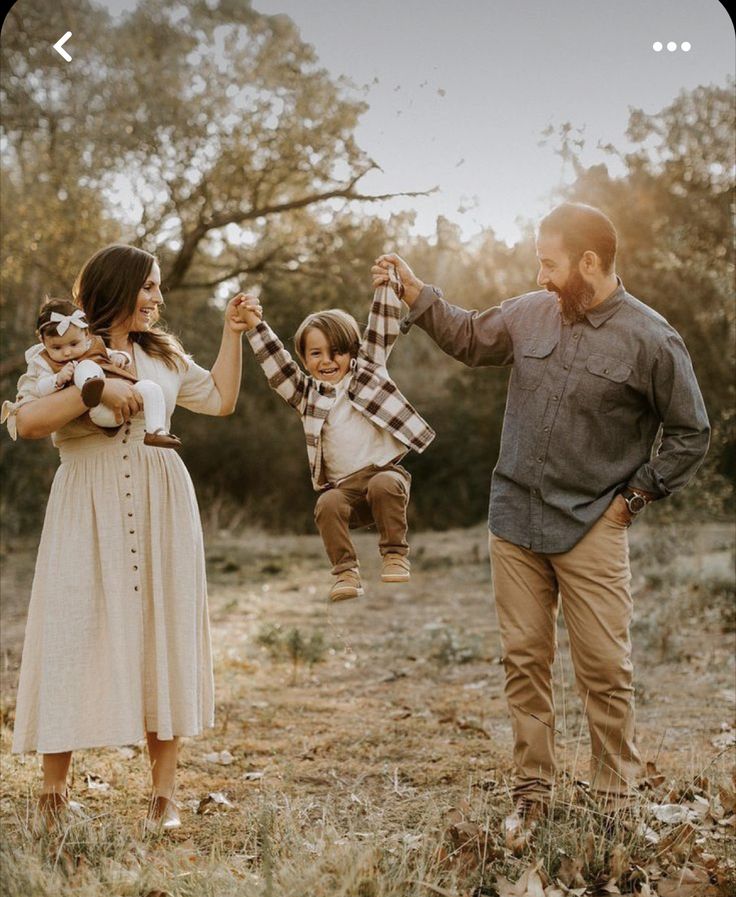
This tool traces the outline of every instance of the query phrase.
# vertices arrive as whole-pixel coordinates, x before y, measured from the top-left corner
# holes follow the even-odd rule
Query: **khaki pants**
[[[326,552],[333,566],[332,573],[336,574],[359,566],[355,549],[348,530],[376,523],[379,534],[379,550],[382,556],[389,552],[408,555],[409,547],[406,540],[407,524],[406,513],[410,491],[411,475],[399,464],[390,464],[383,467],[370,466],[358,471],[335,486],[320,494],[315,507],[315,521],[322,537]]]
[[[490,534],[490,551],[494,591],[504,655],[506,690],[514,734],[515,796],[548,797],[555,771],[555,711],[552,686],[552,668],[556,647],[556,621],[560,598],[566,623],[577,684],[584,704],[591,736],[591,789],[614,805],[630,793],[640,769],[640,758],[635,742],[633,682],[629,630],[632,614],[627,530],[610,507],[583,539],[568,552],[543,556]]]

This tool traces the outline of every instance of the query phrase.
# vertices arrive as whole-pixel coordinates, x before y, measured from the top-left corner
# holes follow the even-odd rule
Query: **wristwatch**
[[[644,510],[648,503],[647,499],[638,492],[627,487],[621,491],[620,495],[623,497],[627,505],[629,511],[632,516],[635,516],[639,514]]]

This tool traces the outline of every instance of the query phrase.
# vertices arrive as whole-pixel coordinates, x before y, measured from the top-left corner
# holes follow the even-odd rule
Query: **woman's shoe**
[[[181,821],[177,805],[172,800],[161,795],[156,795],[150,800],[149,809],[144,824],[144,833],[159,833],[175,829],[181,827]]]
[[[162,428],[150,433],[146,432],[143,440],[145,445],[167,448],[171,448],[176,449],[180,448],[182,444],[178,437],[173,434],[165,432]]]

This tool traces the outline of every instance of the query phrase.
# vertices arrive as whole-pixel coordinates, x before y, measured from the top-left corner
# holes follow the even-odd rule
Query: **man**
[[[632,613],[627,527],[647,505],[686,485],[702,461],[708,447],[709,425],[700,391],[683,340],[664,318],[627,292],[614,270],[617,236],[612,223],[601,211],[583,204],[564,203],[540,221],[537,242],[540,290],[514,298],[479,314],[444,302],[439,288],[424,284],[396,254],[380,256],[372,269],[374,286],[387,281],[386,266],[395,264],[410,312],[401,325],[405,333],[414,323],[429,334],[446,353],[470,366],[512,366],[499,458],[493,474],[489,518],[492,575],[504,657],[507,696],[514,734],[515,810],[506,822],[508,836],[526,832],[547,808],[553,782],[555,721],[552,684],[558,604],[562,601],[577,682],[584,702],[591,738],[591,789],[607,809],[625,806],[641,766],[634,733],[633,676],[629,630]]]

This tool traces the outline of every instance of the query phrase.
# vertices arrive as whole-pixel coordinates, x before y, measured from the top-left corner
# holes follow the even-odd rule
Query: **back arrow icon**
[[[53,49],[57,51],[61,55],[64,60],[68,62],[72,60],[72,58],[63,48],[63,46],[66,42],[72,35],[72,31],[68,31],[53,45]]]

